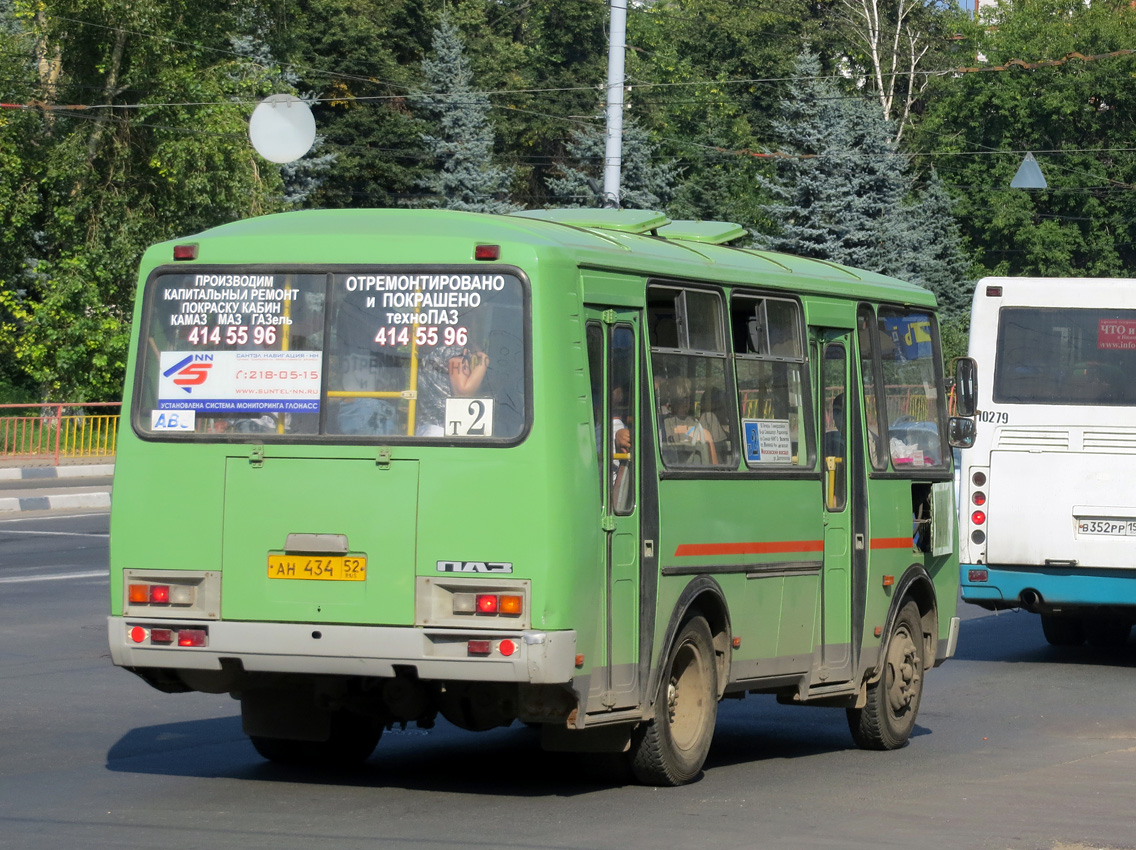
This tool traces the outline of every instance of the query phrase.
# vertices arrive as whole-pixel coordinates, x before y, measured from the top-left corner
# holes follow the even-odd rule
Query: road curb
[[[74,465],[60,466],[0,468],[0,480],[38,480],[61,479],[108,476],[113,475],[114,469],[114,464],[96,464],[94,465]]]
[[[111,503],[111,494],[107,491],[86,493],[66,493],[48,496],[0,498],[0,513],[23,511],[40,511],[83,508],[109,508]]]

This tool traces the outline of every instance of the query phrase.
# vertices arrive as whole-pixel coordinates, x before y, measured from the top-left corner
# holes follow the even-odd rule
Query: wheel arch
[[[657,698],[662,669],[669,657],[676,635],[684,623],[693,616],[703,616],[708,623],[713,640],[717,664],[719,699],[724,692],[730,673],[732,626],[726,597],[717,581],[710,576],[698,575],[691,580],[680,595],[669,617],[659,655],[652,665],[645,695],[644,706],[652,706]]]
[[[868,677],[869,681],[877,679],[883,668],[888,641],[899,613],[909,600],[914,601],[919,609],[923,639],[922,644],[924,670],[933,666],[936,657],[938,638],[938,611],[937,596],[933,581],[922,564],[911,564],[896,583],[882,633],[882,639],[876,655],[875,664]]]

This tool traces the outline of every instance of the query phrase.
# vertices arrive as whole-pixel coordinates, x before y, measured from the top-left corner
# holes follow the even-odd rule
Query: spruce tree
[[[423,59],[422,66],[429,92],[414,99],[437,118],[438,135],[422,134],[423,144],[436,160],[436,169],[420,181],[420,185],[430,190],[435,197],[428,205],[472,212],[505,213],[517,210],[517,206],[506,200],[513,170],[493,164],[494,131],[487,117],[490,107],[488,96],[474,89],[470,63],[464,52],[464,46],[457,28],[445,14],[433,35],[434,58]]]
[[[908,158],[898,151],[890,122],[885,120],[878,102],[844,93],[833,81],[823,78],[820,59],[810,52],[800,55],[795,70],[797,84],[783,103],[775,129],[787,157],[777,159],[773,177],[758,178],[776,200],[766,207],[773,230],[757,239],[761,246],[896,276],[933,290],[949,313],[965,310],[966,297],[965,264],[958,227],[951,217],[949,197],[933,172],[928,189],[918,195]]]
[[[621,158],[620,207],[654,210],[664,210],[674,196],[678,177],[681,171],[672,160],[656,160],[657,149],[648,132],[628,116],[624,119]],[[562,176],[547,178],[546,183],[555,204],[567,207],[591,207],[603,205],[601,186],[605,161],[605,129],[599,124],[586,124],[575,130],[566,146],[573,165],[562,163],[558,169]]]
[[[798,82],[781,105],[780,117],[774,124],[774,131],[788,157],[776,160],[775,177],[759,179],[776,200],[766,208],[777,230],[761,241],[774,249],[877,271],[892,271],[902,264],[902,246],[910,241],[906,233],[906,217],[897,214],[911,187],[904,157],[895,149],[878,104],[846,96],[831,82],[823,78],[819,57],[807,52],[798,58],[794,74]]]
[[[911,220],[911,229],[917,238],[915,244],[910,246],[907,265],[899,270],[898,276],[928,288],[936,294],[944,319],[953,320],[968,317],[974,283],[964,249],[960,226],[953,215],[953,203],[936,171],[932,169],[925,189],[915,197],[908,210]]]

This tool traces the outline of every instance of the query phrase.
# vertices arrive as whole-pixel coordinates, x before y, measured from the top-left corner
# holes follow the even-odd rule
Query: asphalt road
[[[540,752],[533,733],[521,726],[479,734],[462,732],[441,721],[435,729],[386,732],[370,762],[351,774],[321,774],[277,767],[261,760],[241,733],[238,705],[226,696],[161,694],[110,663],[105,644],[107,525],[106,513],[0,518],[0,848],[348,848],[454,849],[459,848],[845,848],[1136,848],[1136,640],[1122,651],[1059,650],[1046,646],[1036,617],[1013,613],[994,616],[965,606],[958,658],[929,673],[917,730],[909,746],[889,754],[855,750],[841,710],[782,707],[766,696],[722,703],[715,742],[702,779],[682,789],[629,786],[611,761]]]

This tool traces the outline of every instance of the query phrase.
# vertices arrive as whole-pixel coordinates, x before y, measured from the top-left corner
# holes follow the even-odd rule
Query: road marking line
[[[85,578],[104,577],[109,578],[109,572],[105,570],[98,570],[73,573],[54,574],[31,576],[0,577],[0,584],[23,583],[46,581],[80,579]]]

